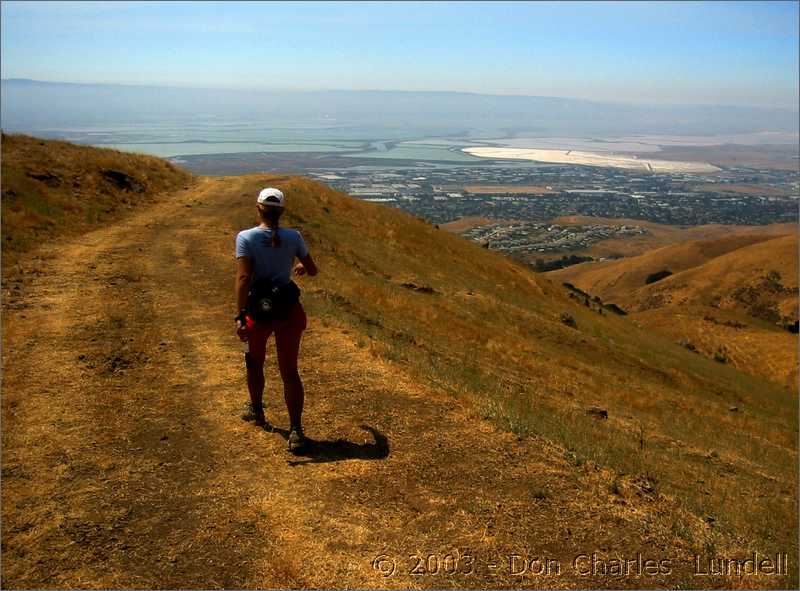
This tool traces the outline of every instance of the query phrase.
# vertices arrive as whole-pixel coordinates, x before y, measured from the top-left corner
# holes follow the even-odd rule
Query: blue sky
[[[146,84],[233,88],[435,90],[576,97],[616,102],[734,104],[798,108],[798,2],[562,2],[319,3],[111,2],[2,2],[2,10],[2,77],[74,82]]]

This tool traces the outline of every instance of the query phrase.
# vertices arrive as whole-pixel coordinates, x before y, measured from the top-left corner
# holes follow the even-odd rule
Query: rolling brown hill
[[[0,176],[2,180],[2,265],[13,265],[20,255],[38,243],[54,235],[65,236],[76,235],[97,224],[112,222],[136,206],[151,203],[156,195],[185,186],[192,176],[163,159],[106,149],[102,150],[61,141],[43,140],[24,135],[3,133]]]
[[[641,255],[622,259],[584,263],[549,273],[548,276],[557,281],[568,281],[606,300],[619,302],[634,311],[647,307],[645,302],[674,284],[678,273],[694,270],[683,283],[683,297],[701,301],[715,299],[717,291],[754,279],[767,265],[796,285],[797,257],[790,240],[796,244],[796,235],[786,231],[777,236],[772,232],[758,232],[757,226],[752,232],[684,242],[650,250]],[[649,275],[668,269],[675,277],[648,285],[646,281]],[[711,261],[732,252],[731,257],[703,266]],[[690,293],[690,276],[696,284],[696,290]],[[730,270],[736,274],[728,279],[719,274],[725,275]]]
[[[798,294],[798,244],[796,232],[774,238],[772,231],[764,233],[735,234],[727,237],[695,241],[663,247],[629,259],[585,263],[547,274],[554,280],[568,282],[604,301],[616,303],[629,312],[634,320],[649,328],[654,328],[673,339],[694,347],[708,357],[731,363],[743,371],[758,374],[796,389],[797,359],[796,337],[786,331],[786,326],[797,320]],[[671,271],[671,275],[648,284],[648,277],[662,271]]]
[[[747,236],[778,237],[796,231],[796,225],[789,223],[772,224],[764,226],[708,224],[696,226],[679,226],[662,224],[638,219],[624,218],[605,218],[573,215],[554,218],[551,222],[555,224],[571,225],[578,224],[632,225],[642,227],[647,230],[645,234],[606,239],[591,245],[587,251],[579,251],[579,254],[588,254],[596,258],[611,257],[634,257],[666,246],[683,244],[695,241],[725,239],[736,236]]]
[[[356,200],[305,178],[267,175],[198,177],[109,223],[29,249],[3,276],[2,586],[7,587],[365,587],[373,588],[729,586],[743,584],[738,576],[695,577],[694,555],[744,557],[753,551],[797,553],[797,397],[775,384],[697,355],[624,317],[599,312],[570,298],[562,285],[531,273],[525,267],[394,209]],[[306,432],[316,442],[302,458],[285,453],[285,420],[273,359],[268,368],[267,416],[276,429],[263,431],[237,418],[246,396],[240,348],[233,335],[233,239],[237,231],[254,224],[254,197],[264,185],[276,185],[288,195],[285,225],[301,229],[322,272],[301,282],[309,320],[299,366],[307,388]],[[663,572],[618,574],[609,563],[638,558],[668,561]],[[512,556],[550,558],[558,570],[517,574],[508,568]],[[781,588],[797,583],[796,564],[788,574],[744,579],[746,586]],[[594,553],[603,570],[586,574],[580,566]]]
[[[739,311],[768,322],[792,322],[797,319],[798,287],[798,237],[794,234],[742,246],[709,259],[705,263],[646,286],[635,292],[639,309],[648,309],[665,305],[680,305],[688,303],[702,303],[716,308]]]

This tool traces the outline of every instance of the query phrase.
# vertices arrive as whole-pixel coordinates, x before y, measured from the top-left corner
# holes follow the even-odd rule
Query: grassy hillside
[[[613,257],[634,257],[662,247],[681,244],[695,241],[725,239],[732,237],[759,236],[778,237],[796,231],[796,225],[789,223],[772,224],[764,226],[708,224],[696,226],[679,226],[662,224],[638,219],[624,218],[606,218],[574,215],[554,218],[551,223],[565,225],[588,224],[618,225],[623,224],[643,227],[648,233],[637,235],[606,239],[592,245],[585,251],[580,251],[581,254],[589,254],[596,258]]]
[[[15,134],[2,134],[2,267],[13,266],[19,256],[41,241],[58,236],[74,235],[98,223],[115,220],[122,212],[144,203],[151,202],[155,195],[182,187],[191,181],[191,175],[162,159],[112,150],[80,146],[66,142],[46,140]]]
[[[632,319],[696,350],[702,354],[721,363],[729,363],[746,372],[758,374],[796,390],[797,359],[796,336],[785,331],[785,326],[797,320],[798,290],[798,273],[797,234],[793,232],[779,237],[772,235],[777,226],[759,234],[756,227],[752,232],[667,246],[629,259],[582,264],[547,274],[556,281],[566,281],[603,300],[616,303],[632,314]],[[668,270],[672,274],[654,282],[654,274]]]
[[[754,318],[777,323],[786,323],[797,319],[798,287],[798,239],[796,233],[744,246],[709,259],[702,265],[696,266],[636,290],[637,308],[647,309],[661,305],[676,305],[690,302],[701,303],[722,309],[740,311]]]
[[[398,363],[419,380],[477,403],[484,414],[518,434],[537,433],[563,445],[575,462],[592,462],[616,469],[623,480],[641,479],[680,500],[700,519],[715,520],[706,542],[766,547],[779,538],[788,545],[795,534],[785,526],[796,519],[794,468],[796,460],[797,398],[784,389],[698,355],[624,317],[586,307],[567,297],[564,288],[496,253],[487,251],[394,209],[358,201],[308,180],[252,177],[251,194],[268,181],[285,190],[290,203],[287,223],[301,227],[326,277],[325,289],[311,289],[305,296],[312,314],[348,325],[377,354]],[[593,405],[608,410],[609,420],[598,420],[586,412]],[[247,207],[239,220],[243,228],[254,222]],[[696,537],[676,521],[676,536]],[[567,315],[575,320],[575,328],[566,323]],[[752,497],[764,501],[753,506]]]
[[[633,294],[640,289],[645,289],[648,276],[659,271],[668,270],[674,274],[702,265],[714,258],[747,246],[775,238],[775,234],[764,232],[738,234],[683,242],[649,250],[641,255],[623,259],[586,263],[551,272],[548,276],[557,281],[568,281],[589,292],[598,295],[605,300],[616,302],[628,309],[638,309],[638,300]]]
[[[691,516],[674,514],[670,545],[680,545],[713,555],[739,555],[749,551],[797,553],[797,397],[783,387],[698,355],[630,319],[570,297],[561,283],[535,274],[516,262],[450,234],[398,210],[360,201],[302,177],[252,175],[237,178],[242,205],[222,222],[243,228],[255,225],[253,197],[267,184],[286,192],[288,209],[283,223],[301,230],[322,272],[318,280],[308,283],[303,298],[311,318],[354,335],[363,350],[394,365],[435,396],[454,396],[521,438],[534,434],[550,440],[573,465],[587,471],[611,470],[615,475],[612,491],[624,505],[626,495],[673,499]],[[20,182],[30,169],[68,179],[57,158],[10,156],[19,160],[9,170]],[[145,170],[131,166],[126,173],[145,180],[158,177],[167,186],[186,181],[182,173],[164,164]],[[78,148],[107,167],[122,165],[103,160],[119,153]],[[89,167],[83,173],[100,187],[97,199],[111,199],[110,191]],[[28,227],[22,214],[3,230],[13,236]],[[208,226],[209,235],[219,235],[222,226]],[[223,192],[228,181],[220,178],[215,181]],[[608,418],[602,418],[592,407],[604,409]],[[60,199],[75,197],[67,188]],[[54,149],[73,150],[60,142]],[[43,162],[56,163],[53,173]],[[177,252],[174,263],[186,263]],[[145,161],[130,155],[132,163]]]
[[[772,271],[780,276],[777,281],[791,291],[773,293],[777,314],[774,319],[790,315],[796,306],[797,292],[791,288],[797,286],[797,233],[788,231],[776,237],[772,228],[761,233],[756,226],[751,232],[674,244],[646,252],[638,256],[624,259],[586,263],[551,272],[548,276],[557,281],[567,281],[606,300],[616,302],[631,310],[650,309],[659,297],[674,302],[712,303],[725,301],[723,307],[740,309],[746,313],[752,306],[744,302],[739,302],[729,294],[744,286],[758,283]],[[667,270],[672,276],[648,283],[648,278],[653,274]],[[751,315],[758,315],[758,311],[750,310]]]

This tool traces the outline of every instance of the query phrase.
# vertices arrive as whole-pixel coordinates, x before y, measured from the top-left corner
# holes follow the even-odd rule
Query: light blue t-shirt
[[[253,280],[267,278],[278,285],[284,285],[290,282],[293,263],[295,257],[302,258],[308,255],[308,250],[301,235],[297,230],[285,228],[278,228],[278,234],[280,241],[280,247],[272,247],[272,229],[257,226],[252,228],[239,232],[236,238],[236,259],[245,256],[250,257],[253,267]]]

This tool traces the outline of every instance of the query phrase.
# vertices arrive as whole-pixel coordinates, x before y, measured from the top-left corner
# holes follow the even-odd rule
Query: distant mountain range
[[[441,134],[460,133],[475,129],[536,134],[706,134],[781,131],[796,132],[799,126],[797,110],[731,106],[685,105],[679,106],[625,104],[623,95],[618,104],[568,98],[529,96],[512,96],[451,92],[362,91],[265,91],[47,82],[24,79],[6,79],[0,85],[2,96],[2,128],[7,131],[35,131],[50,128],[171,122],[247,121],[275,127],[305,125],[311,126],[432,129]]]

